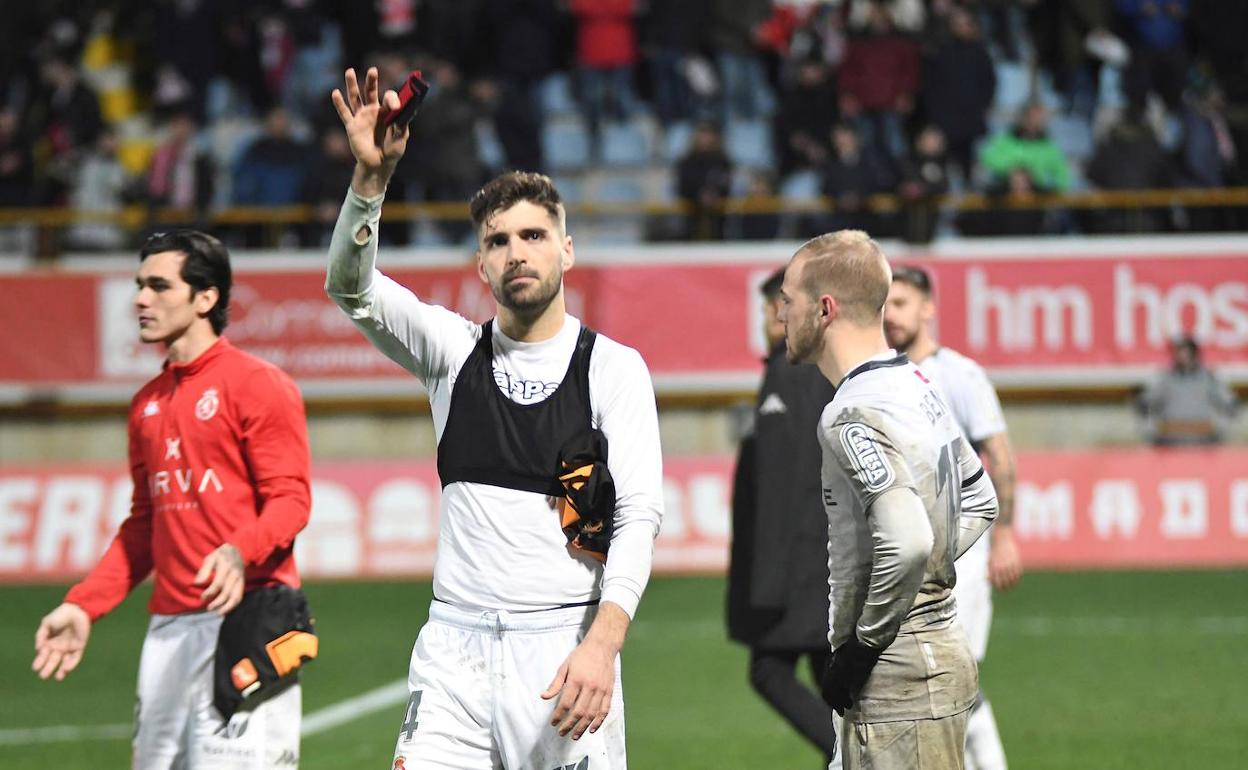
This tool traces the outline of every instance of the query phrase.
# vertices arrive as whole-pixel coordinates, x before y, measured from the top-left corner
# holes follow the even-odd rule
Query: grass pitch
[[[994,708],[1012,768],[1124,769],[1242,767],[1248,748],[1248,571],[1173,573],[1034,573],[1014,593],[997,597],[992,642],[980,676]],[[722,616],[724,583],[717,578],[665,578],[652,581],[623,655],[630,765],[641,770],[818,769],[820,759],[749,688],[746,677],[747,652],[725,639]],[[83,665],[64,683],[40,682],[29,670],[37,619],[60,600],[64,587],[20,586],[0,588],[0,769],[40,769],[84,765],[101,768],[129,767],[128,734],[139,649],[146,625],[146,588],[95,627]],[[427,613],[429,583],[312,583],[307,589],[321,635],[321,658],[306,671],[304,690],[305,715],[404,677],[412,644]],[[398,703],[304,739],[301,768],[387,768],[404,705]],[[57,740],[43,728],[66,726],[82,738]]]

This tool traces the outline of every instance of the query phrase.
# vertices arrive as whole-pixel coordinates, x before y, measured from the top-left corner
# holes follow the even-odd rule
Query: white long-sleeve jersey
[[[998,510],[993,486],[938,391],[923,373],[905,358],[890,351],[856,366],[840,383],[835,396],[822,413],[818,435],[823,451],[822,481],[825,510],[829,518],[830,641],[834,647],[855,635],[864,643],[881,650],[889,646],[906,620],[944,605],[956,580],[954,562],[989,527]],[[901,504],[884,496],[903,493],[917,498],[920,505]]]
[[[520,611],[546,608],[598,599],[618,604],[632,617],[647,583],[663,507],[661,453],[654,390],[647,367],[638,352],[599,334],[590,358],[589,387],[592,426],[601,429],[609,442],[608,463],[617,491],[614,531],[607,563],[572,556],[551,499],[541,494],[460,481],[447,485],[441,497],[438,553],[434,571],[434,596],[459,606]],[[349,190],[331,241],[326,291],[380,351],[417,377],[428,390],[436,437],[440,441],[448,419],[454,380],[480,337],[481,326],[442,307],[426,303],[376,268],[377,236],[383,195],[366,200]],[[531,344],[510,339],[493,324],[493,373],[500,390],[517,404],[538,403],[554,392],[566,374],[582,324],[570,314],[554,338]]]

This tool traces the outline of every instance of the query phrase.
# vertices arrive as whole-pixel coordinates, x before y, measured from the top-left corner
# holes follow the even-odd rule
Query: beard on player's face
[[[885,335],[890,347],[901,352],[908,351],[915,343],[918,333],[917,325],[910,327],[886,321],[884,325]]]
[[[798,314],[791,307],[788,312],[785,330],[786,358],[790,363],[806,363],[814,361],[821,343],[821,330],[817,322],[818,307],[812,307],[809,313]]]
[[[562,267],[558,260],[544,279],[538,271],[524,263],[519,263],[507,269],[496,282],[491,282],[492,294],[499,305],[519,315],[530,317],[540,315],[554,300],[558,295],[562,285]]]

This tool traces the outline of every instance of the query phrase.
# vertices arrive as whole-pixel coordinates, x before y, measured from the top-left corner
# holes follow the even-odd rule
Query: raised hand
[[[336,88],[332,93],[331,99],[346,130],[350,145],[357,162],[357,172],[352,183],[360,195],[368,195],[383,191],[397,163],[404,153],[409,134],[406,126],[385,126],[383,119],[388,112],[399,109],[399,99],[396,91],[388,90],[380,95],[377,68],[368,68],[362,90],[353,68],[345,71],[345,94]],[[360,181],[370,181],[370,188],[380,181],[381,190],[360,190]]]

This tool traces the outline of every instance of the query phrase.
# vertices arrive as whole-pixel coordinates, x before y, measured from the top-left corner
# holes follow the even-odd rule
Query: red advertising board
[[[1029,241],[922,252],[890,251],[896,262],[925,264],[935,276],[940,341],[981,361],[1000,385],[1073,386],[1134,384],[1167,360],[1166,341],[1180,331],[1192,331],[1204,342],[1206,358],[1234,382],[1248,382],[1248,237],[1090,241]],[[639,246],[600,251],[567,274],[569,309],[587,323],[643,353],[660,392],[747,390],[756,384],[762,347],[758,283],[792,254],[794,244],[725,245],[712,248]],[[132,306],[132,262],[112,271],[91,267],[55,273],[19,272],[0,275],[0,399],[50,391],[71,397],[125,399],[130,389],[157,370],[160,352],[137,342]],[[323,293],[323,255],[269,263],[238,254],[229,333],[235,343],[270,359],[294,375],[309,395],[408,394],[415,386],[412,379],[378,353]],[[461,255],[428,268],[429,260],[407,255],[382,255],[388,273],[428,301],[445,305],[477,321],[492,314],[493,298]]]
[[[1138,450],[1021,453],[1016,526],[1025,560],[1031,568],[1086,568],[1248,566],[1248,449],[1188,450]],[[363,463],[321,463],[314,466],[314,506],[310,524],[297,541],[297,556],[302,572],[309,577],[427,576],[432,568],[437,537],[439,487],[433,462],[386,461]],[[130,481],[120,463],[116,467],[86,466],[7,468],[0,470],[0,582],[69,579],[92,566],[129,509]],[[656,573],[723,572],[730,542],[731,457],[669,458],[665,463],[665,515],[655,554]]]

